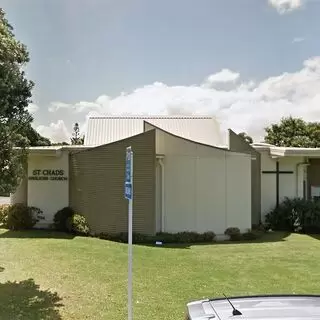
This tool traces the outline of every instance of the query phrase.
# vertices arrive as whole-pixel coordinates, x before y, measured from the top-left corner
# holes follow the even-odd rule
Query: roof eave
[[[292,150],[285,148],[279,149],[274,148],[270,148],[270,155],[274,156],[285,157],[283,156],[292,157],[320,157],[320,148],[314,149],[303,148]]]

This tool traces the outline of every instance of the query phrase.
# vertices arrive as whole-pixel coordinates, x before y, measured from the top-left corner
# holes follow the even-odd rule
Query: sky
[[[1,5],[14,29],[16,37],[28,47],[31,61],[26,68],[28,78],[34,81],[33,102],[28,108],[35,118],[34,127],[43,135],[50,138],[54,142],[69,141],[74,123],[79,123],[84,133],[89,115],[168,115],[209,115],[218,118],[222,131],[230,128],[237,132],[245,131],[257,141],[262,141],[265,133],[264,128],[286,116],[301,117],[307,121],[320,121],[320,19],[320,0],[149,0],[1,0]]]

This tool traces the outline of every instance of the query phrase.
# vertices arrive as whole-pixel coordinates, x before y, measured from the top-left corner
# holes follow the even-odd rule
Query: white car
[[[297,320],[301,319],[306,320],[320,320],[320,295],[262,295],[260,296],[250,296],[210,299],[194,301],[187,304],[187,313],[186,320],[211,320],[209,319],[224,320],[231,319],[235,320],[239,319],[262,320],[268,319],[269,320],[282,320],[286,319]]]

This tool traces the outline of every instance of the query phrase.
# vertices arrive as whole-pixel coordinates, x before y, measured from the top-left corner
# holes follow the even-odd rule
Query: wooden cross
[[[263,174],[276,174],[276,207],[280,206],[279,205],[279,182],[280,174],[292,174],[295,172],[291,171],[280,171],[279,168],[279,161],[276,161],[276,171],[262,171]]]

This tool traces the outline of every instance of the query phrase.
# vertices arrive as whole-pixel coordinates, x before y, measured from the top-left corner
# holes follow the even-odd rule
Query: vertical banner
[[[132,235],[133,213],[133,154],[131,146],[126,148],[126,156],[125,179],[125,191],[124,193],[125,197],[128,201],[128,320],[133,320],[132,299]]]

